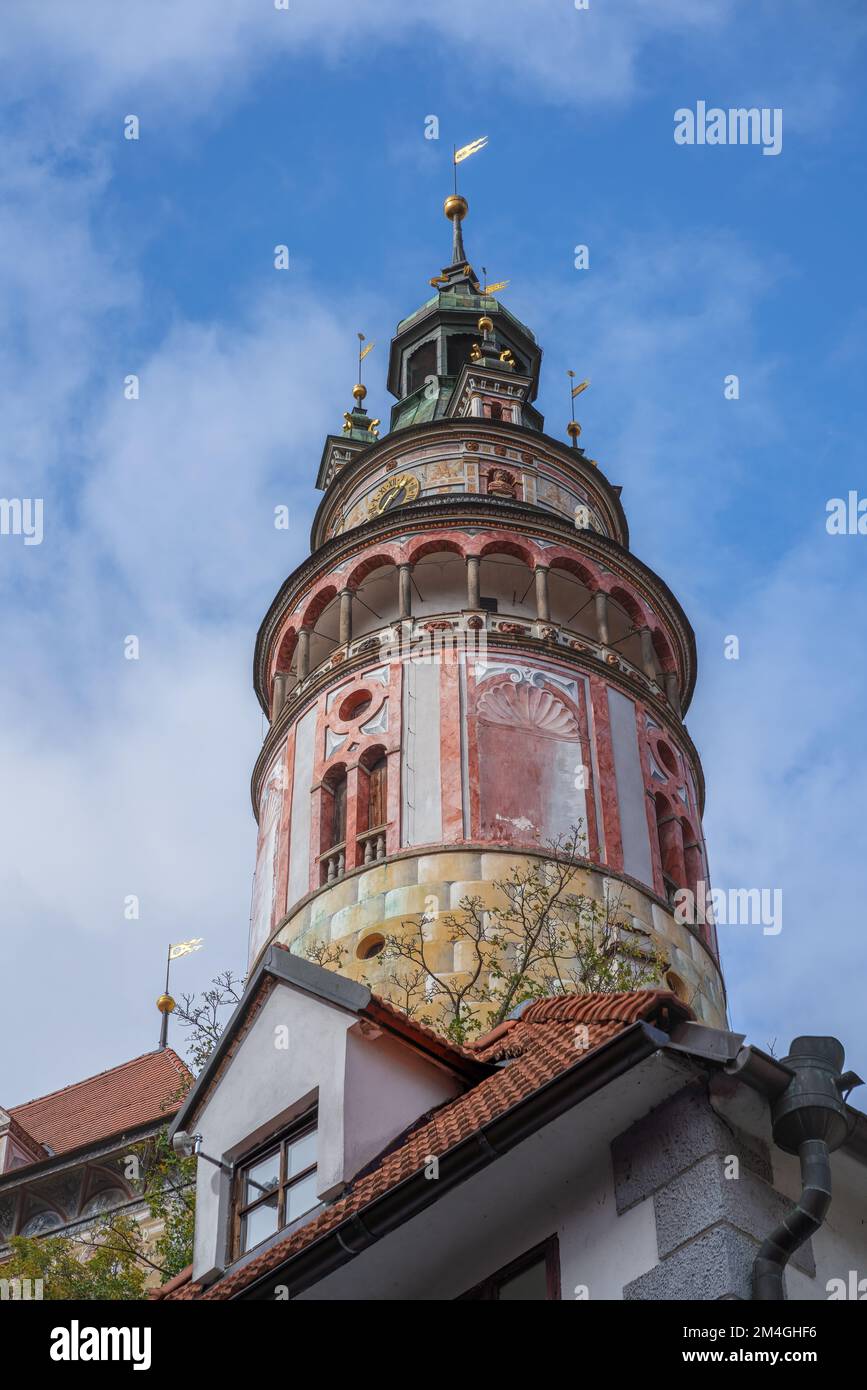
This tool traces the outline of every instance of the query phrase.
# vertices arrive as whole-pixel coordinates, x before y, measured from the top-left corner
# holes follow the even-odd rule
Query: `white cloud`
[[[837,1032],[864,1067],[861,1019],[863,988],[863,858],[857,847],[867,818],[867,748],[859,733],[867,697],[867,665],[853,640],[852,616],[867,604],[867,583],[858,549],[862,537],[828,537],[819,521],[812,535],[798,543],[749,596],[727,611],[719,600],[702,625],[707,635],[699,719],[704,729],[709,792],[707,821],[714,881],[722,887],[780,887],[783,893],[783,931],[775,937],[746,926],[720,930],[736,1025],[788,1045],[793,1032]],[[739,634],[741,658],[730,662],[722,659],[723,633]]]
[[[85,0],[65,5],[34,5],[25,0],[7,0],[0,43],[11,94],[29,94],[35,86],[65,86],[74,96],[73,108],[83,115],[105,117],[106,107],[116,102],[157,122],[182,109],[203,110],[211,101],[230,102],[277,54],[319,56],[333,62],[358,60],[360,45],[366,61],[375,64],[378,46],[439,40],[459,66],[481,83],[499,73],[509,84],[519,79],[542,98],[571,105],[622,99],[635,93],[643,49],[658,37],[718,33],[734,11],[732,0],[707,0],[699,7],[686,0],[622,0],[616,7],[596,2],[582,12],[569,0],[501,0],[495,9],[458,0],[441,0],[436,6],[409,6],[402,0],[372,0],[361,9],[356,0],[290,0],[289,10],[276,10],[271,3],[251,4],[249,0],[131,0],[120,6],[112,0]]]
[[[244,969],[255,834],[248,782],[264,728],[250,685],[255,630],[281,581],[308,552],[315,478],[324,432],[340,424],[338,406],[352,381],[354,339],[343,327],[343,313],[369,321],[369,304],[341,304],[341,321],[298,288],[289,315],[277,290],[252,308],[244,324],[177,325],[140,367],[141,399],[124,401],[118,371],[91,411],[79,444],[87,465],[60,525],[50,516],[43,544],[27,552],[5,550],[19,594],[3,613],[3,645],[17,676],[0,690],[0,760],[8,795],[0,807],[0,942],[6,962],[23,980],[41,962],[41,1010],[24,989],[5,1002],[5,1022],[28,1051],[29,1090],[42,1091],[107,1065],[107,1038],[116,1039],[120,1060],[157,1029],[151,1017],[166,942],[179,935],[204,934],[209,947],[184,973],[187,988],[199,987],[218,968]],[[8,1103],[21,1097],[21,1056],[6,1056],[0,1090]],[[38,381],[20,398],[21,417],[40,421],[42,400]],[[66,396],[55,400],[46,433],[64,438]],[[275,530],[273,508],[289,503],[294,529]],[[140,922],[124,919],[124,899],[132,893],[141,899]],[[98,1016],[82,1018],[82,1000],[91,989],[99,996]],[[124,637],[140,639],[140,661],[124,660]]]

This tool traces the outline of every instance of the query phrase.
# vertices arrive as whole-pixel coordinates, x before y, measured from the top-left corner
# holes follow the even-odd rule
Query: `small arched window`
[[[380,757],[370,768],[368,776],[368,829],[374,829],[385,825],[387,821],[387,761],[386,757]]]
[[[427,379],[432,376],[437,377],[437,346],[435,341],[429,341],[417,349],[410,357],[407,364],[407,395],[411,395],[425,385]]]
[[[671,903],[678,889],[687,886],[682,829],[680,821],[669,805],[667,798],[660,793],[655,800],[658,838],[663,878],[666,895]]]
[[[470,360],[470,352],[476,340],[473,335],[461,334],[449,335],[446,342],[447,372],[448,376],[458,376],[463,365]]]
[[[341,770],[334,777],[331,783],[331,822],[327,848],[339,845],[345,841],[346,833],[347,782],[345,771]]]

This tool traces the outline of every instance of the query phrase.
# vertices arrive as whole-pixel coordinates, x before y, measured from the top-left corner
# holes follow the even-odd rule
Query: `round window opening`
[[[678,771],[678,766],[676,756],[668,744],[664,740],[659,740],[657,744],[657,750],[660,758],[667,770],[673,775],[677,775]]]
[[[385,940],[383,936],[379,934],[368,935],[358,946],[356,954],[358,959],[364,960],[368,960],[373,958],[381,953],[385,945]]]
[[[677,998],[683,1002],[688,1002],[688,990],[684,981],[673,971],[668,971],[665,976],[665,982],[670,990],[675,994]]]
[[[372,702],[372,694],[366,690],[359,690],[347,696],[340,705],[338,712],[339,718],[345,722],[351,721],[357,718],[368,709]]]

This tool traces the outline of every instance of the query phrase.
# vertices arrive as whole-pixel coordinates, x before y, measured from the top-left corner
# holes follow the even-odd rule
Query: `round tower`
[[[694,633],[665,582],[630,552],[620,492],[579,445],[580,425],[569,424],[570,444],[547,435],[535,404],[542,353],[532,332],[480,284],[463,250],[465,200],[453,196],[444,205],[453,228],[453,262],[432,279],[433,296],[396,327],[386,381],[396,401],[385,438],[365,409],[365,388],[357,385],[341,433],[327,436],[317,481],[323,496],[312,528],[311,555],[282,585],[258,633],[254,664],[256,693],[271,723],[251,781],[259,834],[250,934],[250,966],[273,939],[304,953],[334,944],[344,969],[377,988],[381,943],[425,912],[439,974],[461,971],[460,950],[437,921],[469,894],[491,904],[512,866],[545,858],[544,844],[581,827],[583,860],[575,890],[601,901],[615,897],[635,927],[666,959],[666,981],[708,1024],[725,1025],[724,991],[712,923],[683,921],[676,895],[687,888],[702,904],[708,875],[701,819],[705,792],[700,761],[683,722],[697,675]]]

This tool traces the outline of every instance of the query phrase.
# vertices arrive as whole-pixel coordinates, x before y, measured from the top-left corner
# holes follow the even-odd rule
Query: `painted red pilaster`
[[[445,663],[440,669],[440,748],[442,835],[444,844],[459,842],[463,836],[463,812],[461,754],[460,669],[457,663]]]
[[[396,853],[400,850],[401,830],[401,796],[400,775],[401,767],[400,746],[391,749],[387,754],[387,801],[388,819],[386,837],[386,849],[388,854]]]
[[[287,738],[284,756],[285,776],[284,792],[279,839],[279,858],[274,910],[272,920],[272,927],[282,918],[287,908],[287,902],[289,867],[289,850],[291,830],[291,815],[295,754],[295,740],[294,733]]]
[[[599,776],[607,867],[615,871],[622,871],[623,865],[622,837],[619,813],[614,758],[607,693],[607,686],[596,677],[591,677],[590,685],[596,743],[596,753]]]
[[[366,813],[361,816],[362,824],[359,826],[359,797],[360,789],[366,792],[367,778],[357,763],[347,766],[345,871],[349,871],[363,861],[363,854],[359,855],[357,836],[366,826]]]

